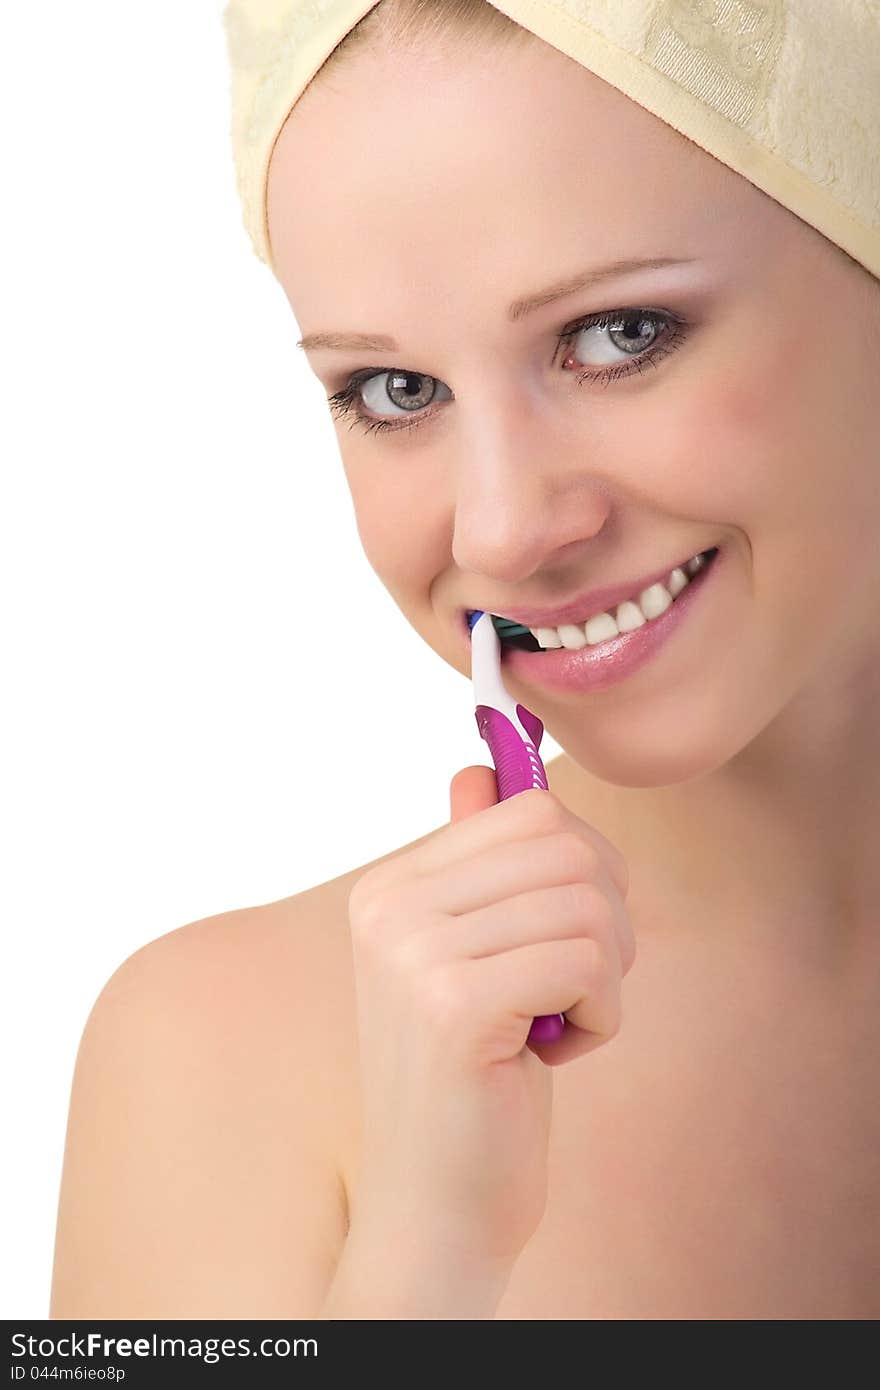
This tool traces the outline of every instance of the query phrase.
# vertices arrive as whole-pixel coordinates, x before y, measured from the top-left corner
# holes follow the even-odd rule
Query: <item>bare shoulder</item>
[[[85,1023],[74,1070],[59,1201],[50,1313],[52,1318],[289,1318],[316,1316],[347,1235],[346,1167],[357,1141],[357,1042],[354,987],[347,907],[352,888],[365,871],[424,841],[429,836],[289,898],[206,917],[160,936],[128,957],[102,988]]]

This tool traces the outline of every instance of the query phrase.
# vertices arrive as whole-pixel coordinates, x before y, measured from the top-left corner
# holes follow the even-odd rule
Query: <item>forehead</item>
[[[410,294],[437,290],[464,277],[502,295],[532,283],[537,273],[648,254],[702,255],[718,247],[725,217],[772,219],[772,200],[635,102],[546,43],[533,39],[495,53],[458,39],[437,52],[421,48],[358,53],[306,92],[292,112],[276,144],[269,175],[269,225],[276,265],[299,318],[347,304],[362,285],[387,286],[405,283]]]

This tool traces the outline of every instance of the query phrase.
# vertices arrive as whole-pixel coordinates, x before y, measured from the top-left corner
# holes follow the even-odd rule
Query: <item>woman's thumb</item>
[[[494,768],[483,765],[472,765],[462,769],[455,774],[450,783],[450,822],[456,822],[496,804],[499,800],[498,795],[496,777]]]

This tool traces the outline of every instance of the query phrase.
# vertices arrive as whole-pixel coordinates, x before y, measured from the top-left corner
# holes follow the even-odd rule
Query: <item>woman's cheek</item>
[[[392,486],[377,471],[371,480],[349,481],[358,532],[364,552],[373,570],[395,597],[418,583],[421,576],[436,573],[438,565],[430,566],[436,550],[436,514],[422,488]]]
[[[767,388],[754,373],[732,372],[701,373],[699,380],[691,379],[679,395],[658,394],[656,408],[643,416],[639,444],[628,456],[626,491],[634,505],[650,508],[667,529],[684,520],[725,528],[748,528],[762,521],[782,499],[785,489],[784,470],[774,432],[767,424],[774,408]],[[635,442],[634,434],[628,433],[629,447]]]
[[[711,496],[719,519],[759,533],[789,527],[795,510],[803,509],[799,524],[810,515],[817,499],[813,461],[817,442],[825,431],[812,403],[805,411],[804,372],[798,369],[791,337],[796,331],[783,323],[768,327],[766,313],[759,324],[749,314],[738,315],[703,363],[689,393],[688,408],[675,418],[681,459],[692,458],[689,481],[696,493]],[[702,457],[693,460],[692,441],[700,440]],[[815,402],[815,386],[811,381],[808,393]]]

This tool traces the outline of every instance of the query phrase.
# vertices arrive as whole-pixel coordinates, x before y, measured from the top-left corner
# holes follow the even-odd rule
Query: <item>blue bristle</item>
[[[505,640],[520,636],[526,636],[530,634],[528,628],[511,620],[501,618],[496,615],[492,615],[492,624],[499,637]],[[472,631],[477,619],[483,615],[483,611],[479,610],[469,614],[468,619],[469,630]]]

